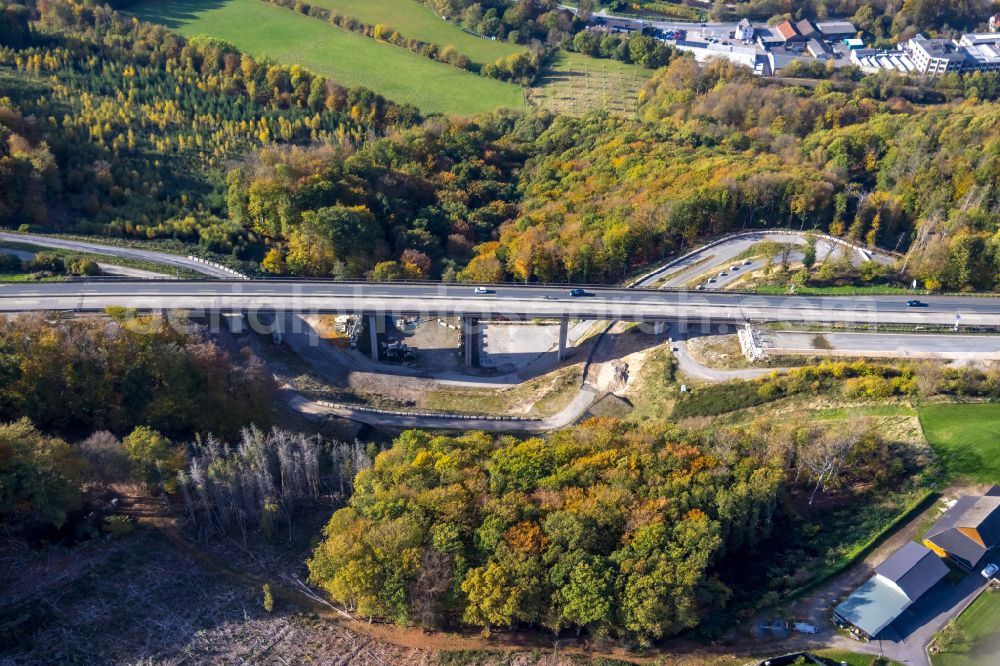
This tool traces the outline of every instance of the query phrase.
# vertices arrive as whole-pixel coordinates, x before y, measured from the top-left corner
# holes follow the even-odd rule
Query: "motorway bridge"
[[[911,306],[906,295],[860,296],[771,296],[748,293],[585,287],[582,295],[573,296],[567,286],[499,285],[486,287],[486,293],[477,293],[471,285],[436,283],[377,283],[285,280],[129,281],[122,280],[0,284],[0,312],[58,311],[99,312],[116,305],[143,311],[185,310],[196,316],[200,313],[240,313],[254,317],[262,314],[290,312],[351,314],[371,317],[372,343],[376,343],[376,323],[382,315],[429,317],[461,317],[464,335],[473,343],[465,345],[467,363],[474,365],[481,320],[514,319],[556,319],[561,322],[560,357],[565,355],[567,322],[571,319],[699,324],[766,322],[798,322],[815,324],[888,325],[1000,326],[1000,297],[930,296]]]
[[[918,307],[909,306],[907,295],[853,296],[772,296],[749,293],[585,287],[585,295],[571,296],[567,286],[503,285],[487,287],[489,293],[475,294],[473,285],[437,283],[366,283],[284,280],[210,281],[97,280],[41,283],[0,283],[0,312],[55,311],[99,312],[110,306],[123,306],[144,311],[187,310],[197,312],[292,312],[448,316],[493,319],[563,318],[644,322],[685,322],[738,323],[764,321],[864,324],[953,325],[957,318],[963,326],[1000,326],[1000,297],[948,296],[923,296]]]

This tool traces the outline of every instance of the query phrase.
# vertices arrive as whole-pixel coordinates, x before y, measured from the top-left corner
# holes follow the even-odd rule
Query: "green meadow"
[[[1000,403],[974,403],[970,404],[939,404],[922,406],[919,410],[919,416],[926,438],[941,460],[947,473],[986,483],[1000,483]]]
[[[414,104],[423,112],[468,115],[503,107],[523,108],[523,90],[519,86],[483,77],[434,61],[401,48],[346,31],[316,19],[258,0],[147,0],[131,7],[130,11],[143,20],[159,23],[187,37],[203,35],[223,40],[256,57],[267,57],[285,64],[298,64],[348,87],[365,86],[394,101]],[[395,28],[408,37],[400,24]]]
[[[431,10],[415,0],[314,0],[309,4],[327,9],[345,16],[349,16],[371,25],[381,24],[390,26],[406,38],[416,39],[443,47],[450,45],[479,65],[490,63],[507,56],[525,50],[523,46],[478,37],[465,32],[453,22],[443,20]]]

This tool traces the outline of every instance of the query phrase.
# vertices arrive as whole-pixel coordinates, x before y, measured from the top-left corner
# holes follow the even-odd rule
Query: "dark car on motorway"
[[[588,294],[584,289],[580,288],[574,288],[569,291],[571,297],[578,297],[587,296]]]
[[[915,299],[907,301],[907,307],[928,307],[928,304],[918,300]]]

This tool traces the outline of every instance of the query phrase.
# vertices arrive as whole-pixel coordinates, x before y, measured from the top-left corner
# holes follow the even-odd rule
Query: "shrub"
[[[53,273],[65,273],[65,265],[63,259],[59,256],[53,253],[45,252],[38,252],[29,263],[31,270],[36,271],[45,271]]]
[[[766,380],[762,382],[733,382],[707,386],[683,395],[676,403],[672,412],[672,418],[677,419],[701,416],[713,416],[769,402],[782,397],[786,394],[778,381]]]
[[[103,531],[111,537],[120,537],[125,536],[133,532],[135,527],[132,519],[128,516],[118,514],[105,517],[103,524]]]
[[[80,257],[70,262],[69,271],[71,274],[85,276],[95,276],[100,274],[100,269],[96,261],[92,259]]]
[[[23,270],[21,260],[17,255],[5,252],[0,255],[0,273],[10,274],[13,273],[17,273]]]
[[[266,612],[270,613],[273,612],[274,602],[272,592],[269,583],[264,583],[262,590],[263,590],[263,606]]]

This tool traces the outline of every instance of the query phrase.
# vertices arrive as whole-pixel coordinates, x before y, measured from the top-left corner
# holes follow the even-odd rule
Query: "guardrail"
[[[765,235],[791,235],[799,237],[811,234],[817,238],[841,245],[858,252],[864,260],[872,259],[872,252],[867,248],[851,241],[820,232],[807,232],[788,229],[760,229],[725,235],[708,243],[700,246],[664,264],[641,275],[628,284],[627,288],[633,288],[645,281],[659,275],[676,266],[682,262],[709,249],[736,239]],[[897,253],[879,249],[875,250],[888,256],[902,256]]]
[[[248,276],[221,264],[190,255],[187,256],[189,260],[193,261],[213,267],[233,275],[236,279],[250,280]]]
[[[380,415],[426,418],[436,418],[456,420],[478,420],[540,423],[542,419],[535,417],[528,417],[504,415],[469,414],[417,411],[392,410],[369,407],[353,404],[316,400],[316,404],[324,407],[349,410]]]

